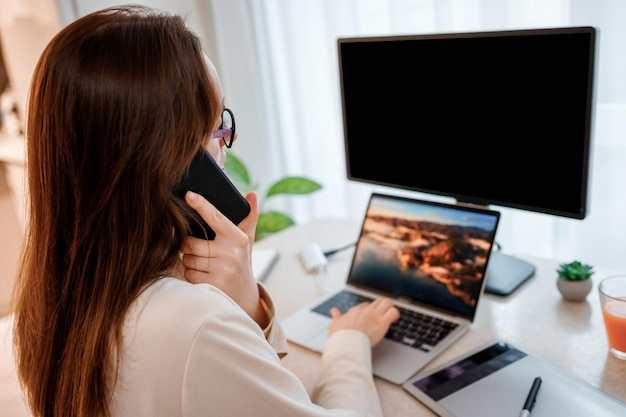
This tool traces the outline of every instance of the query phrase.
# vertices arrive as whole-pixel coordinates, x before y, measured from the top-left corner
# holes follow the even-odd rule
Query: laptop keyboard
[[[390,328],[385,337],[399,342],[408,346],[428,352],[447,335],[458,326],[458,324],[396,306],[400,313],[400,318],[390,326]],[[331,307],[336,307],[344,313],[351,307],[365,301],[372,301],[372,299],[345,291],[341,291],[334,296],[312,309],[316,312],[331,317],[330,312]]]

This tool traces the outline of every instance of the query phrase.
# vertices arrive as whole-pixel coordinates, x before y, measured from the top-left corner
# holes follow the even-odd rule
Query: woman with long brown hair
[[[222,92],[215,68],[202,52],[200,42],[180,18],[141,6],[109,8],[80,18],[57,33],[44,51],[33,74],[27,118],[28,226],[16,291],[15,342],[19,376],[34,416],[150,416],[245,415],[270,416],[381,415],[371,371],[371,346],[380,341],[398,312],[386,298],[358,306],[343,315],[337,311],[312,399],[300,381],[279,363],[287,345],[274,315],[271,297],[252,275],[250,259],[258,210],[256,194],[247,194],[251,214],[236,226],[202,197],[190,192],[181,200],[172,191],[196,153],[204,146],[223,167],[225,146],[237,138],[212,133],[222,128],[224,110]],[[191,237],[185,215],[195,209],[216,233],[214,241]]]

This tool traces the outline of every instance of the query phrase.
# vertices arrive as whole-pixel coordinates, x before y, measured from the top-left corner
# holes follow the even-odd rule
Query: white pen
[[[537,394],[539,390],[542,380],[540,377],[536,377],[533,382],[519,417],[529,417],[536,400]]]

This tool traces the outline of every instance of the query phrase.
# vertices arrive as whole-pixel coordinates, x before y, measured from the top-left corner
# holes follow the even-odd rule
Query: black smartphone
[[[187,191],[192,191],[203,196],[210,202],[222,213],[235,224],[239,224],[248,214],[250,210],[249,204],[219,166],[207,150],[203,147],[195,156],[187,170],[179,182],[174,188],[174,193],[183,199]],[[215,237],[215,233],[198,214],[194,213],[193,218],[187,218],[190,224],[192,236],[212,241]]]

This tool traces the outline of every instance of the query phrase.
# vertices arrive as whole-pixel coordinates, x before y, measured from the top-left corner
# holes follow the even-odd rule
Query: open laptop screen
[[[348,277],[349,284],[379,292],[396,299],[403,298],[472,320],[475,313],[479,296],[484,286],[486,271],[499,219],[499,212],[481,208],[416,200],[373,193],[370,199]]]

